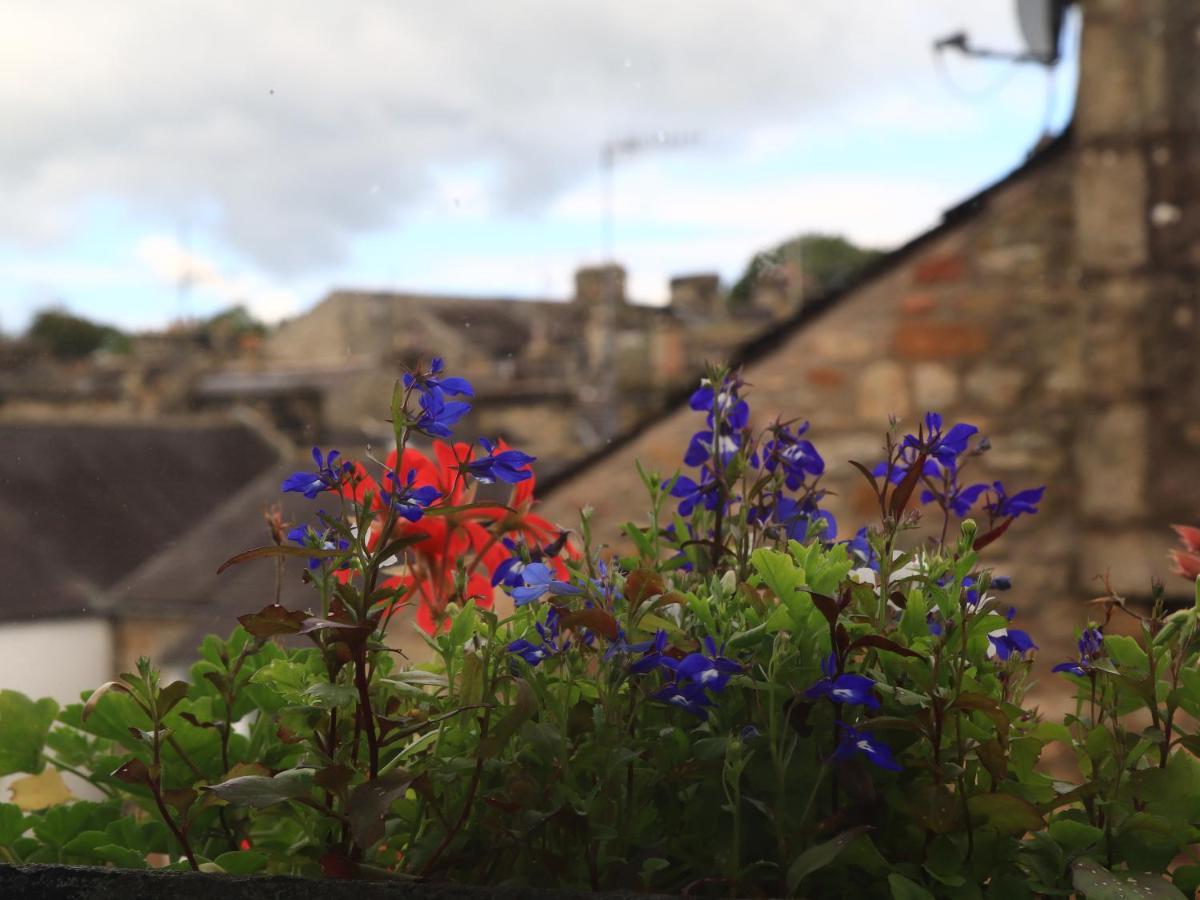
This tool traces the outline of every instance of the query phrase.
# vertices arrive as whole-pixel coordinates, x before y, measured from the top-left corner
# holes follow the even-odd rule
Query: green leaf
[[[1059,818],[1049,823],[1048,830],[1051,838],[1072,853],[1077,853],[1099,842],[1103,837],[1103,830],[1087,823],[1067,818]]]
[[[272,777],[256,776],[244,776],[235,778],[220,784],[203,787],[221,799],[234,805],[243,805],[262,808],[284,801],[306,796],[311,792],[313,786],[314,770],[310,768],[286,770]]]
[[[1114,873],[1087,858],[1081,858],[1072,864],[1072,882],[1076,890],[1082,893],[1087,900],[1187,900],[1178,888],[1160,876],[1126,872]]]
[[[1134,638],[1123,635],[1105,635],[1103,640],[1104,646],[1110,657],[1116,661],[1118,669],[1126,671],[1132,670],[1143,671],[1147,669],[1148,665],[1147,655]]]
[[[869,829],[865,826],[860,826],[843,832],[827,842],[810,847],[794,860],[788,869],[787,882],[789,893],[795,892],[806,876],[834,862],[842,851],[861,834]]]
[[[318,682],[305,689],[302,694],[309,705],[323,709],[343,708],[355,706],[358,699],[358,693],[354,685],[344,684],[332,684],[328,682]]]
[[[892,873],[887,877],[893,900],[937,900],[932,893],[899,873]]]
[[[31,823],[25,816],[19,807],[11,803],[0,803],[0,846],[11,846],[29,827]]]
[[[751,560],[755,570],[764,583],[795,615],[797,612],[793,605],[797,602],[796,589],[801,582],[803,575],[790,555],[768,548],[761,548],[751,553]]]
[[[385,834],[385,817],[392,803],[403,796],[417,776],[406,769],[398,767],[374,780],[359,785],[351,791],[346,804],[346,809],[355,843],[363,849],[372,847]]]
[[[1013,794],[1006,793],[978,794],[967,800],[967,807],[972,819],[981,818],[983,824],[994,828],[1001,833],[1016,836],[1043,828],[1045,823],[1041,813],[1033,804]]]
[[[265,853],[253,850],[225,852],[212,861],[228,874],[243,875],[257,873],[266,868],[269,858]]]
[[[42,757],[46,736],[58,712],[59,706],[53,699],[44,698],[35,702],[18,692],[10,690],[0,690],[0,776],[16,773],[38,774],[42,765]]]
[[[500,753],[508,741],[521,725],[532,718],[537,711],[536,697],[529,683],[524,678],[514,677],[517,693],[515,702],[504,719],[502,719],[480,745],[479,752],[485,758],[494,757]]]

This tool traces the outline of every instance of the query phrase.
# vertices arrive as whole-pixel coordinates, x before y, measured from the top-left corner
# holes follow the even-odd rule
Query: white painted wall
[[[61,620],[44,620],[28,623],[0,623],[0,689],[16,690],[33,698],[52,697],[62,705],[78,702],[81,691],[94,689],[113,677],[113,629],[108,621],[93,617]]]

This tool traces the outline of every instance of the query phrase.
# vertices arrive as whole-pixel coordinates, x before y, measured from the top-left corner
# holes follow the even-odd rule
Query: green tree
[[[125,352],[128,348],[128,336],[114,327],[97,323],[85,318],[73,315],[62,310],[43,310],[36,315],[25,336],[39,349],[59,359],[82,359],[101,349],[117,352]]]
[[[885,251],[857,246],[840,235],[807,233],[788,240],[769,250],[756,254],[730,292],[729,301],[732,306],[747,304],[751,301],[755,285],[765,275],[782,267],[794,267],[802,274],[804,293],[818,295],[845,286],[864,268],[881,257]]]

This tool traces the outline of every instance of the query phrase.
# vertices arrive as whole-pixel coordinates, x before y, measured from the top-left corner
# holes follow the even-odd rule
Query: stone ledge
[[[0,896],[7,900],[112,900],[158,900],[167,896],[174,900],[289,900],[293,898],[319,898],[326,900],[483,900],[487,898],[546,900],[579,900],[585,896],[621,900],[652,900],[666,896],[625,892],[587,893],[577,891],[515,887],[477,887],[435,882],[378,882],[313,880],[290,876],[241,876],[48,865],[0,865]]]

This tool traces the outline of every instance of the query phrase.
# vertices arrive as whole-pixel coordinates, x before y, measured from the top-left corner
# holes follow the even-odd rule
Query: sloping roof
[[[0,549],[0,621],[92,612],[99,594],[147,558],[159,553],[217,504],[218,498],[243,486],[278,458],[272,446],[250,427],[238,424],[89,424],[0,423]]]
[[[280,484],[291,472],[312,467],[312,460],[306,457],[278,462],[236,491],[224,493],[225,500],[207,515],[176,535],[174,540],[111,587],[101,603],[115,616],[190,622],[190,631],[175,650],[183,654],[191,653],[206,633],[228,634],[235,627],[238,614],[256,611],[275,600],[275,563],[271,560],[253,560],[233,567],[218,576],[217,569],[225,560],[240,552],[271,543],[263,513],[272,503],[281,502],[284,520],[294,524],[309,520],[318,506],[295,493],[281,494]],[[286,562],[280,602],[291,608],[304,608],[314,604],[313,590],[298,581],[303,559],[290,557]]]
[[[734,368],[759,360],[784,344],[792,335],[816,321],[828,310],[869,283],[893,271],[931,243],[981,214],[996,193],[1063,155],[1071,146],[1071,126],[1035,149],[1021,166],[945,212],[939,224],[880,257],[843,285],[807,300],[799,310],[783,321],[773,323],[756,336],[731,352],[726,362]],[[546,497],[556,488],[610,457],[620,452],[646,431],[663,420],[666,415],[682,407],[695,389],[695,383],[688,383],[667,397],[661,406],[645,416],[593,452],[578,458],[539,482],[539,496]]]

